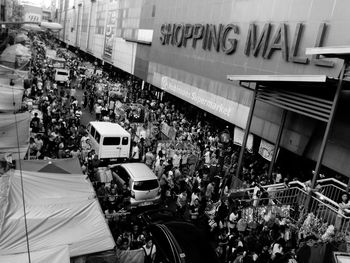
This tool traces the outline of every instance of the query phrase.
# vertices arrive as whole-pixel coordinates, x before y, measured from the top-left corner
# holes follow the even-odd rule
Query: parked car
[[[110,165],[112,171],[112,175],[116,182],[119,189],[121,189],[126,185],[130,190],[130,202],[131,208],[153,205],[159,203],[160,199],[160,186],[157,177],[149,167],[143,163],[124,163],[118,164]]]

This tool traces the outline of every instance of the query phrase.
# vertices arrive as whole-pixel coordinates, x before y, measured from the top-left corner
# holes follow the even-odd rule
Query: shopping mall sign
[[[315,55],[310,59],[306,57],[299,56],[299,46],[303,39],[303,30],[304,24],[300,23],[296,24],[293,37],[288,39],[288,30],[290,30],[287,23],[274,24],[270,23],[265,23],[260,29],[256,23],[250,23],[244,45],[239,45],[244,47],[243,53],[247,56],[262,57],[269,60],[275,51],[280,51],[281,55],[285,61],[302,64],[308,64],[312,63],[319,66],[328,67],[334,67],[334,62],[321,59]],[[171,45],[179,47],[185,47],[190,46],[195,49],[198,48],[209,51],[214,50],[218,52],[222,52],[228,55],[235,54],[237,50],[240,32],[240,27],[236,24],[221,24],[217,25],[213,24],[173,24],[165,23],[161,25],[161,32],[160,40],[163,45]],[[327,24],[321,23],[318,31],[315,35],[315,47],[321,47],[327,31]]]

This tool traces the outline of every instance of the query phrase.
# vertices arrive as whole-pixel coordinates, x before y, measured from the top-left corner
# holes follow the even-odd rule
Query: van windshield
[[[57,75],[62,75],[66,76],[69,74],[67,72],[59,71],[58,70]]]
[[[159,185],[158,180],[154,179],[155,180],[136,181],[134,183],[134,190],[144,191],[147,190],[151,190],[155,189],[160,186]]]
[[[120,145],[120,137],[105,137],[103,141],[103,145]]]

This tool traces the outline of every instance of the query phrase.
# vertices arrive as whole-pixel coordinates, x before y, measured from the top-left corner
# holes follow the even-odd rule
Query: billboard
[[[105,33],[104,52],[104,57],[111,59],[112,59],[113,51],[114,44],[116,36],[117,18],[118,11],[116,10],[109,10],[107,16],[107,20]]]

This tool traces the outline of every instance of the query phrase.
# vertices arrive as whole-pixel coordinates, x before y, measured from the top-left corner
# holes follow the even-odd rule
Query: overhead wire
[[[25,200],[24,191],[23,176],[21,162],[20,150],[19,139],[18,126],[15,105],[16,107],[15,99],[14,88],[12,85],[13,105],[14,109],[15,125],[16,129],[17,145],[18,154],[19,158],[18,159],[20,175],[21,188],[22,198],[23,207],[24,221],[25,230],[26,242],[28,259],[28,263],[31,263],[30,247],[29,240],[28,229],[27,218]]]

